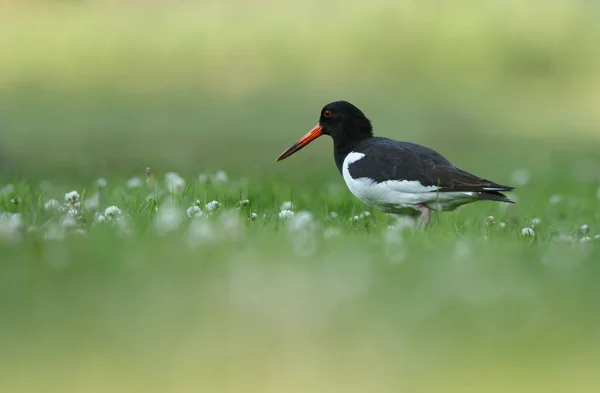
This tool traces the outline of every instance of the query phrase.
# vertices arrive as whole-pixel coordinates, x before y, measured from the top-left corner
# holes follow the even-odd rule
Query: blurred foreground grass
[[[600,219],[598,207],[600,68],[598,6],[586,1],[396,2],[377,0],[369,2],[309,2],[145,3],[69,2],[4,3],[0,17],[0,211],[21,214],[18,236],[0,219],[0,391],[15,392],[400,392],[597,392],[599,349],[598,274]],[[433,227],[425,234],[387,228],[396,222],[376,212],[352,222],[365,208],[348,193],[332,162],[330,141],[320,140],[289,160],[274,165],[273,158],[316,123],[320,107],[335,99],[348,99],[366,112],[380,135],[428,144],[468,171],[517,187],[518,204],[512,209],[483,202],[435,217]],[[172,232],[161,235],[153,207],[166,208],[171,197],[161,186],[166,171],[183,173],[190,187],[172,199],[180,215],[198,198],[200,206],[217,199],[222,207],[209,218],[181,219]],[[69,190],[81,192],[83,203],[75,224],[64,213],[43,208],[50,197],[62,201]],[[277,217],[285,200],[313,213],[314,223],[301,230]],[[124,237],[117,225],[93,224],[95,212],[114,204],[120,207],[130,226]],[[160,193],[148,200],[152,189],[125,187],[129,176],[142,176],[147,165],[158,176]],[[233,181],[219,186],[198,181],[198,174],[225,168]],[[101,192],[89,179],[107,177],[109,187]],[[521,229],[534,226],[535,237],[523,237]],[[251,204],[236,211],[239,201],[247,197]],[[102,196],[94,209],[84,201]],[[486,226],[488,215],[494,215],[496,224]]]

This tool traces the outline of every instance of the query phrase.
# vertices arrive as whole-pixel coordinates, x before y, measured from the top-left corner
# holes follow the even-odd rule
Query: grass
[[[588,391],[581,378],[597,383],[593,365],[598,362],[597,262],[600,256],[600,241],[592,238],[600,232],[596,190],[571,179],[562,184],[553,203],[529,185],[518,188],[519,204],[513,207],[483,202],[434,216],[432,227],[424,233],[403,227],[392,217],[367,209],[350,195],[340,180],[317,185],[307,177],[298,189],[283,181],[233,177],[224,182],[188,178],[173,194],[166,189],[162,174],[156,173],[150,182],[128,189],[125,179],[109,178],[104,188],[91,181],[66,188],[21,182],[2,198],[2,211],[21,214],[22,224],[17,237],[4,236],[0,252],[2,270],[1,387],[14,391],[103,391],[111,389],[150,391],[279,391],[285,385],[292,391],[393,390],[428,391]],[[121,209],[123,218],[99,222],[95,216],[114,204]],[[296,216],[289,221],[278,216],[285,201],[293,202]],[[532,173],[532,184],[554,184],[550,174]],[[185,210],[197,203],[205,215],[188,219]],[[82,195],[78,203],[64,202],[65,193],[73,189]],[[43,208],[51,197],[61,201],[54,209]],[[220,207],[209,214],[205,205],[215,199]],[[535,237],[521,235],[524,227],[533,227]],[[74,208],[74,220],[65,221],[69,207]],[[300,212],[309,210],[312,220]]]
[[[395,392],[597,392],[600,347],[597,279],[600,256],[599,164],[598,39],[597,6],[585,1],[555,2],[391,2],[379,0],[366,4],[350,2],[268,3],[263,2],[122,4],[94,1],[82,3],[13,2],[0,12],[0,266],[0,391],[15,392]],[[332,161],[330,140],[321,139],[284,162],[274,163],[275,157],[314,125],[322,105],[341,98],[357,104],[373,122],[376,134],[431,146],[460,167],[503,184],[515,186],[516,206],[481,202],[436,215],[426,233],[404,228],[393,218],[365,207],[348,192]],[[171,194],[164,184],[170,170],[185,178],[185,186]],[[70,219],[65,194],[76,190],[81,198]],[[279,219],[282,203],[292,201],[296,213],[293,220]],[[121,209],[120,219],[96,219],[112,205]],[[192,220],[185,211],[196,203],[206,214]],[[228,173],[228,182],[210,180],[220,169]],[[205,206],[216,199],[221,206],[209,215]],[[142,179],[138,188],[127,186],[131,176]],[[145,182],[145,167],[151,167],[152,181]],[[53,209],[43,207],[51,198],[59,201]],[[524,228],[532,228],[535,236],[523,236]]]

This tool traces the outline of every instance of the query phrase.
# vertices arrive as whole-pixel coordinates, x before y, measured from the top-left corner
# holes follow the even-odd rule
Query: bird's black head
[[[334,143],[357,143],[373,136],[372,126],[370,120],[364,115],[362,111],[352,104],[346,101],[335,101],[324,106],[321,111],[319,121],[317,125],[297,142],[291,146],[278,157],[276,161],[280,161],[290,156],[304,147],[314,140],[322,135],[329,135],[334,139]]]

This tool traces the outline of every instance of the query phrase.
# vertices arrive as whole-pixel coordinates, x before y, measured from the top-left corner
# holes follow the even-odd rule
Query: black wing
[[[400,142],[381,137],[375,137],[367,140],[358,146],[355,151],[365,154],[365,157],[349,165],[348,171],[353,178],[367,177],[378,183],[390,180],[397,180],[418,181],[424,186],[437,186],[439,192],[478,192],[502,198],[507,198],[498,191],[510,191],[515,187],[506,186],[478,177],[455,166],[441,155],[432,149],[416,144],[408,142]]]

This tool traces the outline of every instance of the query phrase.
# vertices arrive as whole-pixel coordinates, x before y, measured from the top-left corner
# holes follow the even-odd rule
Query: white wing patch
[[[364,153],[352,152],[344,158],[342,173],[344,179],[349,189],[358,199],[367,204],[385,211],[392,212],[408,208],[416,209],[420,205],[425,205],[434,210],[451,210],[463,204],[476,200],[476,196],[470,192],[437,192],[438,186],[424,186],[419,181],[393,180],[377,183],[366,177],[353,179],[349,171],[349,165],[365,157]]]

